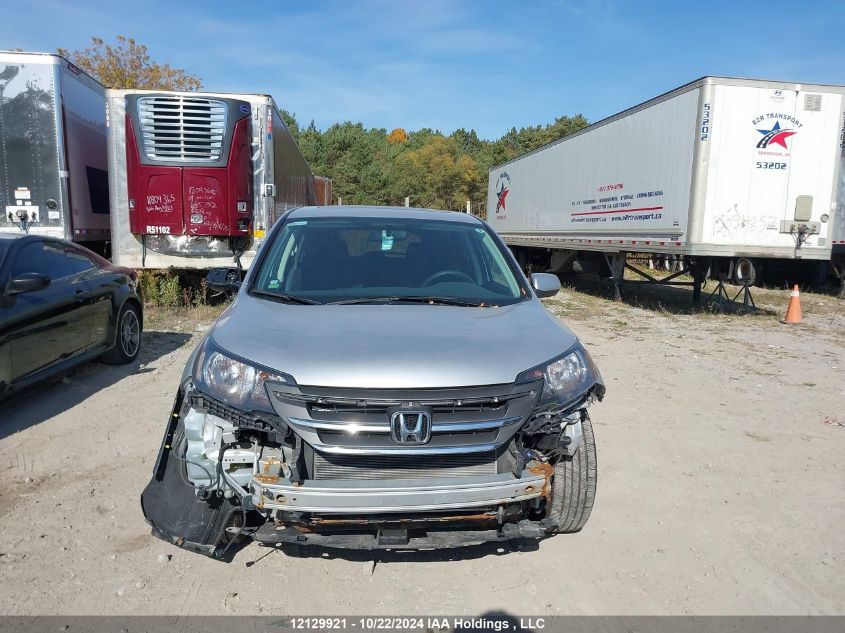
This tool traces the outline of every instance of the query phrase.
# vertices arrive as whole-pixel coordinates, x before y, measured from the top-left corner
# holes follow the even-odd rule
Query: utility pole
[[[410,198],[407,196],[405,198],[404,205],[407,209],[410,205]]]

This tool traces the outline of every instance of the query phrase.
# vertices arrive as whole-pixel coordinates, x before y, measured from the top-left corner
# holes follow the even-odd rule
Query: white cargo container
[[[315,204],[314,176],[285,124],[271,95],[134,90],[107,90],[112,235],[114,263],[135,268],[205,269],[228,266],[239,261],[247,267],[271,226],[287,209]],[[248,155],[237,158],[236,138],[239,134],[231,119],[248,119],[244,141]],[[130,193],[132,177],[141,195]],[[231,190],[239,187],[241,192],[235,197]]]
[[[613,275],[621,277],[626,252],[665,253],[685,256],[693,271],[719,268],[753,276],[753,268],[769,259],[831,260],[831,245],[845,243],[845,87],[710,77],[705,77],[606,119],[508,163],[490,168],[486,218],[496,231],[524,257],[536,256],[534,249],[551,249],[552,261],[564,262],[566,252],[601,251],[614,254]]]
[[[105,118],[105,88],[69,61],[57,55],[21,52],[0,52],[0,212],[0,232],[27,232],[58,237],[79,242],[102,252],[110,234],[107,145]]]

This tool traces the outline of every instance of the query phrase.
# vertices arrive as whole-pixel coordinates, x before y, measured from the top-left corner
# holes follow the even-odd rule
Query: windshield
[[[487,306],[512,304],[530,296],[528,290],[515,274],[499,242],[489,230],[481,225],[438,220],[366,218],[333,218],[328,217],[288,221],[268,247],[250,291],[256,295],[303,303],[384,303],[417,302]]]

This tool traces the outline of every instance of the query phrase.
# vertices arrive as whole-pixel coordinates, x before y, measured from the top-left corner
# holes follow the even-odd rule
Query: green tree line
[[[487,176],[490,167],[505,162],[586,127],[589,122],[581,115],[559,117],[549,124],[512,129],[496,140],[481,139],[474,130],[461,128],[448,135],[428,128],[410,132],[403,129],[366,128],[360,123],[349,122],[337,123],[322,131],[312,122],[302,129],[293,114],[283,111],[282,115],[314,173],[332,178],[334,198],[342,197],[344,204],[373,204],[402,205],[407,195],[412,206],[464,210],[467,200],[471,201],[473,212],[483,214],[486,206]]]

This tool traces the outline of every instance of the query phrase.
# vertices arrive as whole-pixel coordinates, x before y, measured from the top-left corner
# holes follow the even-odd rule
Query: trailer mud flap
[[[141,495],[141,507],[145,518],[152,527],[152,534],[179,547],[225,561],[227,552],[225,527],[230,524],[233,513],[242,511],[240,507],[233,504],[229,499],[217,497],[204,501],[197,498],[193,487],[185,479],[180,460],[173,455],[173,439],[182,425],[179,413],[183,394],[180,390],[159,451],[152,478]]]

